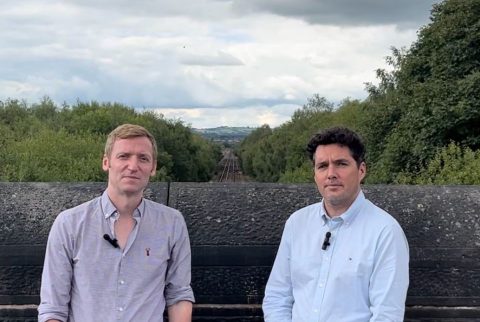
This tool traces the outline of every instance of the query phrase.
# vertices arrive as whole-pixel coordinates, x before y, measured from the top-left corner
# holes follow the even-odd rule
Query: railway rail
[[[242,176],[239,165],[238,158],[230,149],[226,149],[223,154],[223,157],[219,164],[219,174],[217,181],[220,182],[234,182],[241,181]]]

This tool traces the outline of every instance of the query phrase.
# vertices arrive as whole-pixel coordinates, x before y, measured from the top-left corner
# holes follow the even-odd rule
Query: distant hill
[[[192,130],[197,133],[206,138],[215,142],[222,143],[228,145],[230,145],[238,143],[251,133],[251,132],[257,128],[253,127],[236,127],[220,126],[222,127],[199,129],[193,128]]]

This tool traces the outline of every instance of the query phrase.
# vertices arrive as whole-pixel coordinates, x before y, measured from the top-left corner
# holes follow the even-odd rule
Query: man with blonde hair
[[[71,322],[146,321],[163,321],[165,306],[168,311],[169,322],[191,322],[193,294],[190,284],[191,276],[191,257],[188,233],[183,216],[176,210],[144,198],[143,193],[151,176],[155,176],[157,151],[155,139],[146,129],[137,125],[125,124],[118,127],[109,134],[102,163],[103,170],[109,173],[107,190],[99,197],[59,214],[55,221],[49,235],[41,284],[41,302],[38,309],[40,322],[67,321]]]

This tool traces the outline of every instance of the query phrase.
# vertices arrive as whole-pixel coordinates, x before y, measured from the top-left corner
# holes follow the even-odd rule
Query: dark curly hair
[[[365,147],[359,135],[353,131],[347,128],[343,127],[331,127],[323,130],[314,135],[310,140],[307,146],[307,152],[309,157],[312,162],[314,162],[314,155],[318,146],[321,145],[337,144],[339,145],[348,147],[351,153],[351,155],[356,162],[358,166],[364,161],[365,155]]]

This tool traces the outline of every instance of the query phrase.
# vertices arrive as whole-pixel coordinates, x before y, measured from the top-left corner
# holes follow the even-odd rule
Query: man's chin
[[[341,196],[333,195],[328,195],[323,198],[327,201],[327,202],[333,206],[340,206],[344,204],[345,202],[345,198]]]
[[[120,187],[124,194],[131,195],[137,194],[143,192],[144,188],[145,190],[146,185],[141,185],[137,182],[136,184],[125,184]]]

